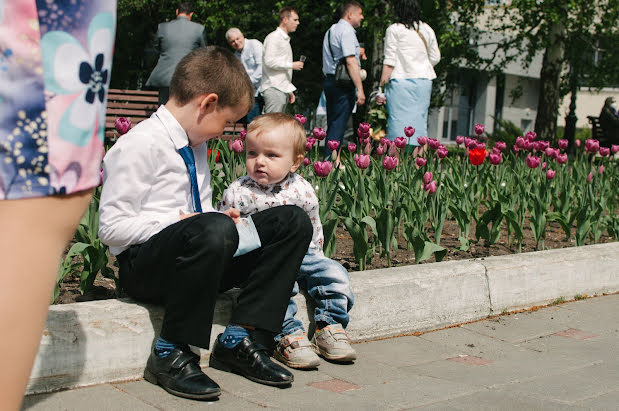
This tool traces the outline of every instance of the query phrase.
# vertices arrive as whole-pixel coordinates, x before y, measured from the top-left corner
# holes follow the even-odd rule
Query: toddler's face
[[[246,164],[247,172],[251,179],[258,183],[266,185],[278,183],[285,179],[289,172],[295,172],[299,166],[302,160],[302,156],[298,159],[294,154],[292,136],[287,135],[286,128],[279,127],[271,130],[266,130],[257,135],[255,132],[248,133],[246,140]]]

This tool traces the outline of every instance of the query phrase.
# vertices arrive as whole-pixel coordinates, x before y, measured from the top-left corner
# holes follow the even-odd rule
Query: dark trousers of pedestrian
[[[336,85],[334,77],[328,74],[323,83],[323,88],[326,98],[327,126],[326,141],[330,141],[334,140],[339,142],[341,148],[345,131],[354,106],[356,92],[355,88],[343,88]],[[331,153],[326,146],[324,158],[330,157]]]
[[[254,104],[252,109],[239,121],[246,126],[256,117],[262,114],[263,109],[264,105],[264,100],[261,94],[258,94],[255,98]]]
[[[293,285],[312,236],[312,225],[307,215],[301,208],[294,206],[280,206],[251,215],[261,241],[261,248],[233,259],[238,243],[238,234],[232,219],[221,213],[205,213],[182,220],[164,229],[143,244],[132,246],[118,256],[120,267],[120,284],[127,294],[138,301],[164,305],[165,311],[160,336],[172,342],[208,348],[217,293],[236,287],[242,288],[229,323],[261,329],[274,334],[280,332]]]
[[[159,88],[158,97],[158,101],[159,105],[163,105],[166,104],[169,99],[169,87],[161,87]]]

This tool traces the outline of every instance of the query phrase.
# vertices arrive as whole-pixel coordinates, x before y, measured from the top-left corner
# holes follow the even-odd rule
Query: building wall
[[[532,131],[535,123],[536,111],[539,95],[539,80],[535,79],[506,74],[505,79],[504,103],[503,108],[502,119],[510,121],[523,130],[523,132]],[[514,100],[510,95],[513,90],[517,90],[520,86],[522,90],[521,96]]]
[[[615,100],[619,101],[619,88],[605,88],[599,91],[593,90],[586,88],[580,88],[577,94],[576,104],[577,128],[583,128],[590,127],[586,116],[599,116],[601,110],[607,97],[615,96]],[[565,126],[565,118],[569,112],[570,94],[568,94],[563,100],[559,108],[557,125],[562,127]]]

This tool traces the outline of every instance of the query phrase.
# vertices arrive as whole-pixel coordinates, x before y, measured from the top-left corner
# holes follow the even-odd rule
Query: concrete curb
[[[483,318],[494,313],[547,304],[558,298],[572,299],[579,294],[595,295],[619,291],[619,242],[465,261],[454,261],[350,273],[356,300],[347,332],[356,341],[432,329]],[[163,315],[161,308],[140,304],[124,299],[51,306],[39,350],[27,389],[29,394],[123,380],[140,378]],[[222,331],[229,318],[236,296],[236,292],[228,292],[219,298],[216,308],[212,338]],[[299,317],[306,325],[308,321],[305,299],[298,295]],[[209,352],[202,349],[204,360]]]

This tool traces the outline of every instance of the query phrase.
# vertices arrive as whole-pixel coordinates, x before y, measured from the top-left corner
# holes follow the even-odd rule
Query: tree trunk
[[[550,141],[556,139],[556,135],[558,110],[561,99],[560,84],[564,58],[565,48],[565,40],[566,34],[564,25],[560,22],[556,22],[551,25],[549,38],[550,42],[544,53],[542,66],[540,74],[540,89],[536,119],[535,124],[535,131],[539,138]]]

